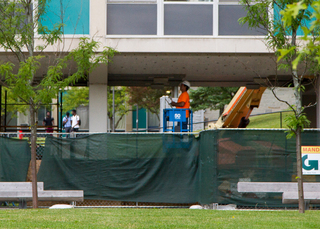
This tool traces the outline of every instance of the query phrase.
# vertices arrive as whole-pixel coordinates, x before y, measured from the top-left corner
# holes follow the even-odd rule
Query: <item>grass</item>
[[[0,228],[320,228],[320,211],[308,211],[304,214],[300,214],[296,211],[227,211],[205,210],[173,209],[68,209],[60,210],[38,209],[16,210],[0,210]]]
[[[280,113],[274,113],[272,114],[268,114],[253,116],[250,117],[250,124],[246,127],[249,128],[280,128]],[[291,112],[283,112],[282,115],[282,128],[286,128],[285,123],[285,117],[293,113]]]

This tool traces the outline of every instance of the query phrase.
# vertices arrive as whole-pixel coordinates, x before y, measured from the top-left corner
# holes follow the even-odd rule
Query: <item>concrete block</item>
[[[271,192],[275,193],[292,192],[298,192],[298,184],[295,182],[238,182],[238,192]],[[320,190],[320,182],[317,183],[313,183],[309,182],[308,183],[304,183],[304,191],[309,192],[316,192],[316,191]]]
[[[32,182],[0,182],[0,191],[16,191],[21,190],[28,191],[32,191]],[[43,191],[44,189],[44,183],[42,182],[37,182],[37,185],[38,191]]]
[[[298,202],[298,192],[284,192],[282,195],[282,203],[287,204],[297,204]],[[318,192],[304,192],[304,200],[310,203],[319,204],[320,202],[320,193]]]

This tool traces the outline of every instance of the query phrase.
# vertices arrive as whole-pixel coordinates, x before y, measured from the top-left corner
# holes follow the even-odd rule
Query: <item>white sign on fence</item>
[[[320,169],[319,171],[320,165],[319,167],[320,157],[320,146],[302,146],[301,149],[302,159],[302,163],[303,175],[320,175]]]

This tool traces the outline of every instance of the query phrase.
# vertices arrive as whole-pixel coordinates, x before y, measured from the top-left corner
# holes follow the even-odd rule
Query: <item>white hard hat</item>
[[[184,81],[180,84],[183,84],[187,86],[189,89],[191,86],[189,81]]]

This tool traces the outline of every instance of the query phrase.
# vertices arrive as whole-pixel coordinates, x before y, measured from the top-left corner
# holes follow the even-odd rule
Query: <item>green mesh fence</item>
[[[85,198],[145,202],[184,203],[197,202],[198,198],[198,142],[193,135],[131,134],[100,134],[76,139],[61,139],[50,137],[47,138],[41,166],[38,175],[39,181],[44,181],[45,189],[69,189],[84,190]]]
[[[30,148],[28,142],[25,140],[20,140],[0,137],[0,182],[21,182],[26,180],[29,164],[31,157]]]
[[[39,180],[44,182],[46,189],[71,189],[84,190],[85,198],[142,202],[185,203],[191,203],[198,202],[202,204],[214,203],[225,204],[231,203],[247,206],[272,207],[283,206],[280,193],[237,193],[237,185],[238,181],[264,182],[295,182],[296,172],[295,139],[287,140],[283,130],[214,130],[201,132],[198,138],[187,134],[181,135],[159,134],[100,134],[74,139],[60,139],[52,137],[47,138],[41,166],[38,175]],[[305,131],[302,138],[303,145],[320,145],[320,136],[318,131]],[[309,181],[319,181],[318,176],[308,176]]]
[[[237,193],[237,183],[240,181],[263,182],[291,182],[296,170],[295,167],[295,144],[294,140],[287,140],[284,131],[280,131],[272,130],[268,131],[264,130],[220,130],[209,133],[204,133],[210,135],[217,135],[213,143],[215,147],[215,164],[216,168],[215,172],[216,176],[214,178],[215,197],[214,201],[223,204],[233,203],[238,205],[253,206],[261,207],[282,206],[282,193]]]

